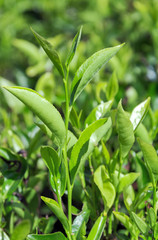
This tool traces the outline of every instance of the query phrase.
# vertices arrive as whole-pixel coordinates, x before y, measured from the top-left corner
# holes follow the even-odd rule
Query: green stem
[[[70,181],[69,169],[68,165],[67,154],[67,149],[68,133],[69,116],[70,115],[69,100],[69,83],[68,78],[69,74],[69,70],[67,67],[67,70],[66,79],[63,79],[65,88],[65,98],[66,102],[65,119],[66,136],[63,152],[64,154],[65,164],[67,175],[67,182],[68,198],[68,219],[70,227],[70,234],[71,236],[72,228],[72,214],[71,210],[72,200],[72,187]],[[72,240],[72,237],[71,238]]]

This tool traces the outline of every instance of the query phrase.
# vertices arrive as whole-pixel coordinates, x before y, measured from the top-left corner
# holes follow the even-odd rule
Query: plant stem
[[[67,70],[66,79],[63,79],[65,88],[65,98],[66,102],[65,119],[66,136],[64,147],[64,154],[65,164],[67,175],[67,182],[68,198],[68,219],[70,227],[70,235],[72,230],[71,224],[72,226],[72,214],[71,210],[72,200],[72,186],[70,182],[69,167],[68,168],[67,151],[68,134],[69,114],[70,116],[69,99],[69,83],[68,78],[69,74],[69,70],[67,67]],[[71,238],[72,240],[72,237]]]

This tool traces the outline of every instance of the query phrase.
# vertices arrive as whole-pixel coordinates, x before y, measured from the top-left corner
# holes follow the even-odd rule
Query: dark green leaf
[[[68,67],[71,62],[74,56],[78,45],[80,41],[82,30],[82,26],[81,26],[78,32],[74,38],[72,44],[70,51],[67,57],[66,63],[66,67],[67,65]]]
[[[124,44],[113,47],[104,49],[95,53],[82,64],[77,71],[73,80],[71,88],[71,102],[74,102],[78,97],[85,87],[99,70],[103,67],[103,65],[107,63],[119,50]]]
[[[57,52],[55,51],[53,47],[46,39],[41,36],[31,28],[32,31],[35,37],[46,53],[55,66],[58,70],[62,77],[64,78],[64,72],[63,67]]]

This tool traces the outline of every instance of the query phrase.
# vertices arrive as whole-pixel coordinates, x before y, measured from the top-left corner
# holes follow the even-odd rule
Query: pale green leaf
[[[115,199],[116,193],[115,188],[111,182],[106,170],[106,169],[104,165],[100,165],[94,173],[94,181],[97,186],[99,189],[103,198],[105,205],[108,209],[113,205]]]
[[[130,120],[132,123],[133,127],[133,131],[135,131],[144,118],[149,108],[150,104],[150,97],[147,98],[147,99],[136,107],[134,109],[131,114],[130,119]]]
[[[102,236],[102,234],[104,230],[106,223],[107,216],[105,212],[103,212],[98,218],[94,224],[88,236],[87,240],[100,240]]]
[[[117,93],[119,88],[118,83],[117,77],[115,72],[114,72],[111,77],[107,84],[106,89],[106,96],[108,100],[110,100],[114,98]]]
[[[121,149],[122,157],[126,157],[130,150],[133,144],[135,139],[134,137],[133,126],[127,115],[123,109],[122,107],[121,100],[118,105],[117,119],[117,123],[119,139]]]
[[[156,223],[156,217],[154,209],[151,207],[148,209],[148,213],[150,224],[150,225],[153,229]]]
[[[149,167],[157,180],[158,178],[158,159],[156,151],[152,145],[145,142],[139,138],[138,141],[140,146],[143,153],[144,159],[147,165],[147,167]]]
[[[59,205],[55,200],[45,197],[42,196],[41,198],[45,203],[51,210],[56,216],[59,219],[63,226],[65,230],[65,231],[70,232],[70,228],[68,220],[63,211],[59,206]]]
[[[14,229],[12,234],[10,240],[25,240],[26,236],[30,233],[31,228],[31,224],[29,220],[24,220],[18,224]]]
[[[64,78],[64,72],[62,64],[57,52],[56,51],[53,47],[50,42],[49,42],[44,38],[41,36],[31,28],[32,31],[35,37],[46,53],[55,66],[58,70],[62,77]]]
[[[131,212],[131,216],[132,216],[134,222],[140,231],[144,234],[148,233],[149,227],[148,226],[142,218],[141,218],[133,212]]]
[[[99,70],[103,67],[103,65],[107,63],[119,50],[124,44],[109,48],[107,48],[99,51],[95,53],[82,64],[77,71],[73,80],[71,88],[71,102],[74,102],[78,97],[85,87]]]
[[[138,178],[140,174],[138,173],[131,172],[123,176],[120,180],[118,187],[118,191],[119,193],[123,191],[125,187],[129,186],[130,185]]]
[[[103,102],[92,110],[92,111],[88,116],[86,119],[85,124],[90,124],[99,119],[105,116],[106,113],[111,109],[113,102],[113,100],[111,100],[107,102]]]
[[[63,120],[60,114],[54,106],[39,94],[31,89],[20,87],[3,87],[15,96],[27,106],[31,109],[30,110],[38,116],[40,120],[42,120],[46,125],[52,132],[57,138],[58,140],[61,144],[64,142],[65,138],[65,133],[66,133],[65,129],[65,125]]]

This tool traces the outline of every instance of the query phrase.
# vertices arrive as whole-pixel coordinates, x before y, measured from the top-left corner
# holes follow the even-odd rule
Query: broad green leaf
[[[117,93],[119,88],[118,83],[117,77],[115,72],[114,72],[111,77],[107,84],[106,89],[106,96],[108,100],[110,100],[114,98]]]
[[[82,30],[82,26],[81,26],[78,32],[75,36],[73,40],[71,48],[69,53],[67,57],[66,64],[64,65],[68,66],[69,66],[69,65],[71,62],[74,56],[78,45],[80,41]]]
[[[65,127],[64,122],[60,114],[54,106],[48,101],[39,94],[31,89],[20,87],[3,87],[15,96],[34,112],[39,118],[39,119],[43,121],[46,125],[52,132],[57,138],[62,145],[65,139]]]
[[[72,232],[75,236],[76,238],[78,234],[82,227],[86,220],[86,223],[89,217],[90,213],[90,211],[88,210],[85,211],[82,211],[81,214],[80,214],[74,219],[72,227]]]
[[[10,240],[25,240],[27,235],[30,233],[31,225],[30,221],[28,220],[24,220],[18,224],[14,229],[12,234]]]
[[[27,236],[27,240],[67,240],[67,238],[60,232],[55,232],[57,233],[49,234],[43,234],[37,235],[35,234],[31,234]]]
[[[150,97],[148,97],[147,100],[146,100],[140,104],[136,107],[134,109],[131,114],[130,119],[131,123],[132,121],[133,126],[133,130],[134,132],[142,121],[146,114],[149,108],[150,104]]]
[[[131,148],[133,144],[135,139],[134,136],[133,128],[132,124],[127,115],[123,109],[122,107],[121,100],[118,105],[117,120],[118,132],[120,145],[121,149],[122,157],[126,157]]]
[[[138,141],[140,146],[143,153],[144,159],[146,163],[148,168],[150,168],[156,179],[158,179],[158,159],[156,151],[152,145],[145,142],[139,138]]]
[[[110,179],[107,173],[106,169],[104,165],[100,165],[94,173],[94,181],[97,186],[99,189],[103,198],[105,205],[109,210],[113,204],[115,199],[116,193],[115,189],[113,185],[110,181]]]
[[[41,198],[45,203],[51,210],[56,216],[59,219],[63,226],[66,232],[70,232],[70,229],[68,220],[65,215],[63,211],[59,206],[59,205],[55,200],[45,197],[42,196]]]
[[[113,212],[115,217],[121,222],[130,233],[133,237],[137,237],[136,236],[136,231],[130,219],[127,215],[122,212],[114,212],[116,211]],[[138,238],[134,238],[136,239]]]
[[[124,189],[126,187],[130,185],[138,178],[140,174],[138,173],[133,173],[135,172],[131,173],[133,172],[127,174],[121,178],[118,186],[118,192],[121,193]]]
[[[61,162],[61,160],[58,156],[57,152],[51,147],[47,146],[42,146],[41,149],[41,155],[44,160],[45,163],[52,174],[53,175],[55,175],[57,177],[59,171],[59,167]]]
[[[74,146],[71,153],[71,157],[69,163],[70,171],[71,183],[75,182],[74,181],[74,179],[78,171],[81,164],[80,158],[81,160],[81,158],[87,150],[88,146],[88,142],[92,136],[92,137],[91,141],[94,142],[95,140],[92,135],[93,133],[106,122],[106,119],[100,119],[95,122],[87,127],[82,133],[80,136],[80,137]],[[86,145],[87,143],[87,147]],[[86,151],[85,149],[86,147]]]
[[[154,209],[151,207],[148,209],[148,215],[150,223],[151,228],[153,228],[155,226],[156,222],[156,217]]]
[[[3,231],[4,230],[0,228],[0,240],[10,240],[10,239],[7,234]]]
[[[124,44],[113,47],[104,49],[99,51],[95,53],[82,64],[77,71],[73,80],[71,88],[71,102],[73,103],[78,97],[85,87],[99,70],[103,67],[103,65],[107,63],[119,50]]]
[[[140,231],[144,234],[148,233],[149,227],[148,226],[142,218],[141,218],[133,212],[131,212],[131,217],[132,215],[133,220]]]
[[[111,109],[113,102],[113,100],[110,100],[110,101],[103,103],[105,102],[103,102],[95,108],[92,111],[88,116],[86,119],[85,124],[90,124],[99,119],[103,117],[104,117],[105,114]]]
[[[105,212],[103,212],[98,218],[94,224],[88,236],[87,240],[100,240],[102,236],[102,234],[104,230],[106,223],[107,216]]]
[[[32,31],[35,37],[46,53],[55,66],[58,70],[62,77],[64,78],[64,72],[63,67],[57,52],[56,52],[50,42],[49,42],[44,38],[41,36],[31,28]]]

